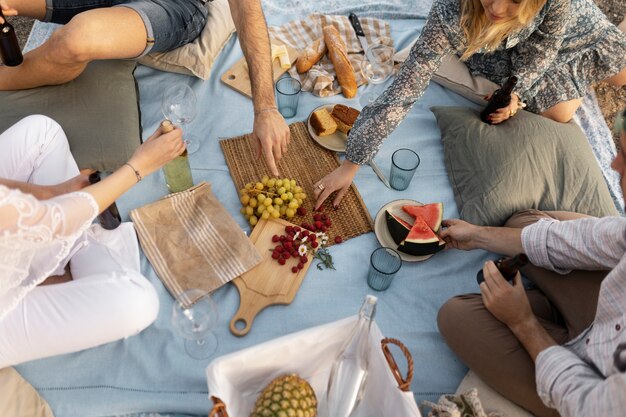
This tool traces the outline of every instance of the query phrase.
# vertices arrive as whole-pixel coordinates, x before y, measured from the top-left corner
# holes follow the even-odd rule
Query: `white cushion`
[[[457,389],[455,394],[461,394],[473,388],[477,388],[478,394],[484,409],[486,413],[497,412],[502,413],[508,417],[535,417],[530,413],[499,394],[479,378],[476,374],[471,371],[469,371],[463,379]]]
[[[192,42],[171,51],[151,53],[139,59],[139,63],[159,70],[195,76],[204,80],[209,79],[212,66],[216,58],[235,30],[234,24],[231,14],[228,0],[214,0],[205,4],[208,9],[207,23],[201,34]]]
[[[478,104],[485,105],[484,97],[499,88],[497,84],[481,76],[473,76],[465,64],[461,61],[457,55],[447,55],[443,59],[440,67],[431,79],[437,83]],[[408,56],[409,51],[415,42],[409,46],[395,54],[394,59],[397,62],[404,62]]]

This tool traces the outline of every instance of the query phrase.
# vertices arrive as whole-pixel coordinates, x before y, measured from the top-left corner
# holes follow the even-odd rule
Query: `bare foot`
[[[623,20],[622,21],[618,26],[618,27],[622,32],[626,33],[626,15],[625,15]]]

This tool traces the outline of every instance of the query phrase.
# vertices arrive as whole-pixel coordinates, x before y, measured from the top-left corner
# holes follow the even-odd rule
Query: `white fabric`
[[[284,374],[295,373],[307,380],[315,391],[318,402],[318,416],[327,417],[325,394],[332,364],[357,321],[357,315],[352,317],[287,335],[246,349],[223,356],[212,361],[206,369],[208,389],[212,396],[220,398],[226,405],[227,412],[232,416],[249,416],[260,391],[273,379]],[[421,417],[412,392],[401,391],[384,357],[380,342],[384,337],[375,322],[371,326],[369,341],[370,354],[367,380],[362,400],[353,413],[353,417],[369,417],[390,416]],[[396,358],[398,363],[403,363],[402,358]],[[393,349],[394,355],[400,350]]]
[[[158,301],[154,289],[139,273],[139,251],[132,224],[126,224],[113,231],[104,231],[99,225],[89,226],[99,211],[96,203],[89,193],[77,192],[41,201],[30,195],[0,185],[0,368],[34,359],[78,350],[115,340],[140,331],[154,320],[158,311]],[[31,116],[19,122],[0,136],[0,177],[42,184],[60,183],[78,174],[78,169],[72,157],[63,131],[55,122],[45,116]],[[62,274],[69,259],[73,280],[63,284],[38,287],[48,276]]]
[[[74,248],[83,244],[79,240],[98,212],[97,205],[91,196],[85,193],[74,193],[43,201],[39,201],[30,195],[0,185],[0,269],[2,276],[0,283],[0,320],[16,306],[27,292],[50,276],[60,274]],[[0,135],[0,177],[26,182],[48,185],[62,182],[78,174],[78,169],[69,151],[67,140],[60,126],[50,119],[42,116],[29,116]]]

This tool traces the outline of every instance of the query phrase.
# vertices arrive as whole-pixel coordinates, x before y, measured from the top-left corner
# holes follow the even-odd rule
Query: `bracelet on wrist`
[[[278,111],[277,107],[273,106],[275,107],[266,108],[257,110],[254,111],[254,116],[256,116],[262,113],[267,112],[274,111]]]
[[[131,164],[127,162],[123,165],[130,167],[131,169],[134,173],[136,177],[137,181],[137,183],[141,181],[142,179],[142,177],[139,171],[134,168]]]

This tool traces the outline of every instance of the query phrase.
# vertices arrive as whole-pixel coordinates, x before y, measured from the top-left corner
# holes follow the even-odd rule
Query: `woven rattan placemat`
[[[339,166],[339,161],[335,153],[322,148],[311,139],[305,124],[301,121],[290,125],[291,139],[287,152],[278,164],[278,168],[282,178],[294,178],[305,191],[308,196],[302,206],[308,211],[306,216],[297,216],[289,220],[293,223],[299,225],[304,222],[311,223],[314,205],[313,184]],[[328,233],[330,242],[334,242],[334,236],[340,236],[345,240],[372,231],[373,222],[354,183],[337,210],[332,208],[332,197],[326,200],[321,209],[328,214],[333,224]],[[257,183],[265,175],[272,176],[263,158],[257,159],[253,139],[248,135],[221,140],[220,144],[237,190],[242,189],[247,182]]]

